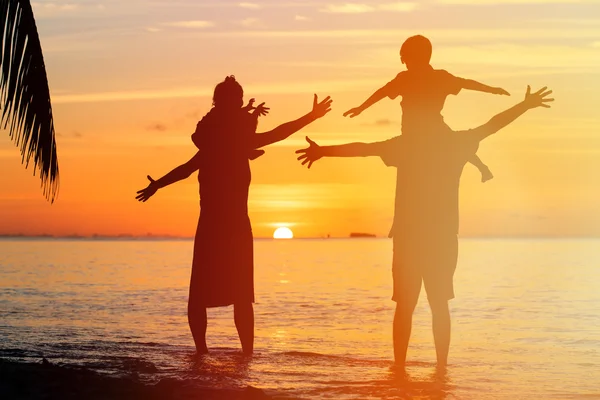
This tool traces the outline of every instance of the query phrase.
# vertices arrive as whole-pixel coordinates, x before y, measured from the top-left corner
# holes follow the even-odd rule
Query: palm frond
[[[9,131],[9,135],[21,152],[22,161],[27,169],[32,158],[34,174],[39,170],[44,196],[53,203],[58,192],[59,178],[54,125],[48,81],[40,42],[31,5],[28,0],[0,0],[0,27],[1,31],[0,44],[0,109],[2,113],[0,119],[0,126]]]

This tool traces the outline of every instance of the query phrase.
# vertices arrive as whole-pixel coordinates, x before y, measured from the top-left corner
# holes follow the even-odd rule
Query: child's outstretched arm
[[[349,116],[353,118],[359,115],[368,108],[388,96],[388,90],[387,86],[385,86],[380,88],[376,91],[365,101],[358,107],[353,108],[349,110],[343,114],[344,117]]]
[[[305,137],[310,146],[308,148],[298,150],[294,153],[301,155],[297,158],[304,165],[308,163],[308,168],[310,168],[314,162],[324,157],[360,157],[375,156],[379,155],[379,148],[376,146],[380,143],[367,143],[357,142],[340,145],[326,146],[320,146],[308,137]]]
[[[195,156],[187,162],[177,167],[161,178],[155,181],[149,174],[147,177],[150,182],[148,186],[144,189],[137,191],[136,199],[139,201],[145,202],[156,193],[157,190],[174,183],[187,178],[195,171],[199,169],[199,162],[200,152],[197,152]]]
[[[530,86],[527,86],[527,90],[523,101],[491,118],[488,122],[475,130],[479,140],[484,139],[510,124],[520,116],[524,114],[528,110],[539,107],[550,108],[549,102],[555,101],[553,98],[546,98],[553,92],[545,87],[532,94],[531,91]]]
[[[296,120],[285,123],[267,132],[255,135],[253,139],[252,147],[256,149],[262,147],[278,142],[287,138],[293,134],[311,123],[327,114],[331,109],[332,99],[328,96],[322,101],[318,103],[318,98],[315,93],[313,103],[313,107],[310,112]]]
[[[492,94],[501,95],[505,95],[510,96],[510,93],[503,89],[498,87],[493,87],[486,85],[474,80],[468,79],[461,79],[463,89],[483,92]]]

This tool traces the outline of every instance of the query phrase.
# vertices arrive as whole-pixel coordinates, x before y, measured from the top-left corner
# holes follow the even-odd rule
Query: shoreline
[[[198,399],[217,400],[301,400],[300,398],[285,396],[249,386],[242,388],[218,389],[199,384],[193,380],[188,379],[164,378],[155,384],[144,383],[134,374],[130,376],[116,376],[105,375],[84,367],[49,363],[45,358],[40,362],[23,362],[0,359],[0,397],[6,399],[21,399],[25,400],[42,399],[84,399],[89,400],[112,399],[187,399],[194,400]]]

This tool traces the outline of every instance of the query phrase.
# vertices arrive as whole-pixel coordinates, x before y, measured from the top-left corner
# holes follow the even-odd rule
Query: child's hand
[[[505,95],[510,96],[510,93],[503,89],[498,87],[493,89],[492,94],[501,95]]]
[[[247,112],[249,112],[254,109],[253,105],[255,101],[254,97],[249,100],[249,103],[244,107],[241,109]]]
[[[546,91],[547,87],[544,87],[532,94],[530,87],[528,84],[527,89],[523,103],[530,109],[539,107],[550,108],[550,105],[546,104],[546,103],[554,101],[554,98],[548,98],[546,97],[552,93],[551,89]]]
[[[322,151],[320,146],[318,145],[308,137],[306,137],[307,142],[309,143],[309,147],[304,149],[297,150],[295,153],[298,154],[302,154],[297,158],[304,166],[307,162],[309,170],[315,160],[316,161],[323,157]]]
[[[363,110],[359,107],[356,107],[349,110],[343,114],[344,117],[349,116],[351,117],[349,118],[353,118],[359,115],[360,115]]]
[[[331,107],[332,99],[328,95],[323,101],[319,102],[318,103],[318,98],[316,94],[314,94],[313,107],[311,114],[316,118],[320,118],[327,114],[330,110],[331,112]]]
[[[157,184],[156,186],[156,181],[148,175],[147,177],[150,182],[150,184],[144,189],[137,191],[137,194],[136,199],[139,201],[144,202],[146,201],[155,194],[158,189]]]
[[[254,115],[263,116],[268,114],[270,109],[270,108],[263,106],[266,104],[263,102],[256,107],[253,112]]]

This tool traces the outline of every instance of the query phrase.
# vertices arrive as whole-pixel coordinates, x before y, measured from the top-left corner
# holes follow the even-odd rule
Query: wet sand
[[[128,377],[103,375],[86,368],[53,364],[44,359],[37,363],[28,363],[0,360],[0,398],[13,400],[44,399],[84,399],[89,400],[112,399],[163,399],[244,400],[289,400],[300,399],[269,393],[249,386],[242,389],[217,389],[200,386],[194,381],[165,378],[154,384],[143,383],[135,375]]]

